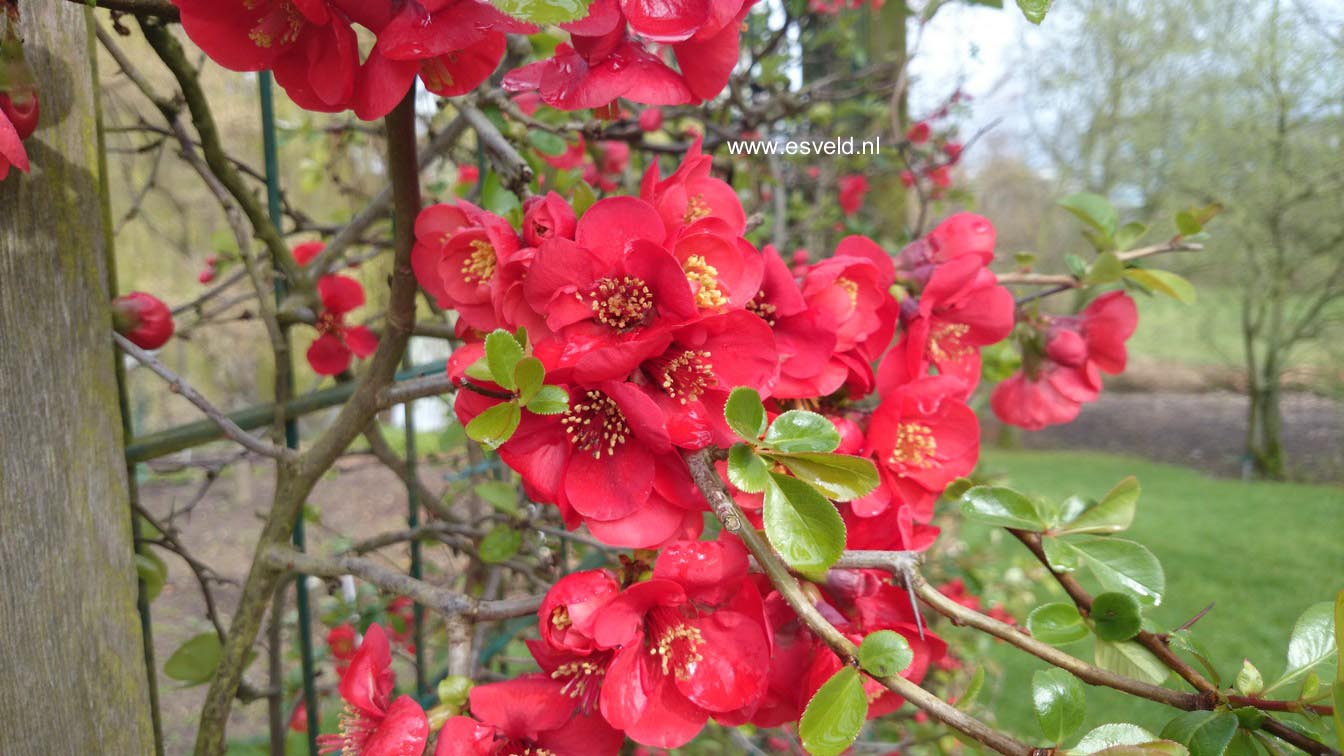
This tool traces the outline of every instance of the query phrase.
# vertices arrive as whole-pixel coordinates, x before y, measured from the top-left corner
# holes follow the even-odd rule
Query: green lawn
[[[1004,482],[1029,494],[1061,498],[1075,492],[1097,498],[1126,475],[1136,475],[1144,488],[1136,521],[1126,536],[1149,547],[1164,564],[1168,590],[1162,605],[1147,614],[1162,630],[1176,627],[1212,601],[1217,606],[1196,625],[1197,637],[1208,649],[1226,682],[1234,677],[1244,657],[1252,660],[1270,682],[1284,669],[1287,638],[1298,615],[1312,603],[1330,600],[1344,585],[1344,488],[1216,480],[1187,469],[1118,456],[1084,453],[987,451],[984,460],[985,472],[1004,476]],[[977,706],[993,708],[999,724],[1039,738],[1029,700],[1031,674],[1045,665],[1002,644],[994,644],[989,652],[992,667],[1002,665],[1002,684],[986,686],[987,695]],[[1157,731],[1172,715],[1170,710],[1103,689],[1089,689],[1088,727],[1110,721],[1131,721]],[[1004,564],[1026,552],[1013,540],[990,543],[988,528],[969,525],[963,534],[970,545],[1004,552],[988,564]],[[1052,583],[1039,592],[1042,602],[1063,598]],[[1090,642],[1082,641],[1067,650],[1090,660]],[[1334,678],[1329,664],[1320,671],[1325,681]]]

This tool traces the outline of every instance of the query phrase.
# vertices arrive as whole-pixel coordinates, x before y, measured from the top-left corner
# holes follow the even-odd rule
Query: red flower
[[[342,275],[325,275],[318,280],[317,287],[324,309],[318,315],[316,326],[319,336],[307,350],[307,360],[314,371],[321,375],[336,375],[348,369],[352,356],[367,357],[377,349],[377,338],[365,325],[349,326],[345,323],[345,315],[364,304],[364,290],[358,280]]]
[[[402,696],[391,702],[391,696],[395,682],[388,642],[381,627],[375,624],[369,627],[359,648],[340,682],[339,691],[346,705],[339,734],[321,735],[318,740],[322,753],[339,753],[350,756],[421,756],[428,737],[429,727],[425,712],[410,696]]]
[[[973,256],[979,259],[984,266],[993,261],[996,235],[993,225],[984,217],[966,212],[960,212],[946,218],[925,237],[910,244],[898,255],[897,266],[905,275],[922,284],[932,273],[934,267],[961,256]]]
[[[928,177],[935,187],[939,189],[945,189],[950,187],[952,182],[951,171],[950,167],[946,165],[942,165],[932,168],[928,173]]]
[[[325,247],[324,243],[320,241],[309,241],[297,245],[293,248],[292,253],[295,260],[300,266],[306,266],[322,252]]]
[[[595,624],[603,607],[619,594],[620,586],[610,572],[603,570],[589,570],[570,574],[555,583],[547,592],[538,611],[541,640],[551,649],[578,654],[588,654],[596,648],[593,638]]]
[[[34,133],[38,125],[40,117],[40,107],[38,94],[35,89],[29,87],[22,89],[17,89],[7,92],[0,91],[0,113],[11,122],[20,140],[25,140]]]
[[[198,282],[203,285],[208,284],[214,281],[216,277],[216,270],[214,266],[208,266],[198,274]]]
[[[12,165],[25,173],[29,172],[30,166],[26,151],[22,143],[22,138],[7,113],[0,109],[0,180],[6,178]]]
[[[462,186],[474,186],[479,180],[480,171],[476,165],[463,165],[458,167],[457,179],[457,183]]]
[[[955,141],[948,141],[942,145],[942,150],[949,160],[954,163],[958,161],[963,151],[963,145]]]
[[[915,175],[911,170],[902,170],[899,175],[900,182],[905,188],[913,188],[917,182]]]
[[[545,104],[564,110],[599,109],[607,107],[620,98],[654,105],[675,105],[695,102],[696,98],[685,80],[640,43],[626,37],[610,45],[602,38],[588,38],[575,35],[572,39],[573,44],[558,44],[552,58],[525,65],[508,73],[503,80],[505,89],[515,92],[536,90]],[[617,29],[617,39],[625,34]]]
[[[112,304],[114,329],[142,349],[153,350],[160,348],[170,339],[174,332],[174,324],[171,312],[165,303],[152,295],[142,292],[130,292],[115,299]]]
[[[470,710],[475,719],[462,716],[450,718],[440,732],[433,756],[503,756],[515,754],[553,754],[557,756],[615,756],[624,742],[622,733],[614,729],[595,713],[575,710],[574,703],[559,681],[540,675],[526,675],[516,679],[474,687],[470,693]]]
[[[545,195],[530,197],[524,204],[523,227],[523,240],[529,246],[538,247],[546,240],[552,238],[573,239],[576,231],[577,219],[574,210],[561,196],[554,192],[550,192]]]
[[[715,218],[725,222],[729,233],[740,236],[745,230],[746,216],[736,193],[729,184],[712,176],[713,158],[701,152],[701,139],[697,137],[676,171],[667,178],[660,181],[657,160],[652,164],[643,176],[640,191],[641,198],[656,207],[665,227],[667,240],[673,239],[686,227],[706,218]]]
[[[475,329],[488,332],[499,325],[492,294],[496,272],[521,247],[518,235],[504,219],[463,201],[452,204],[433,205],[421,211],[416,223],[416,244],[412,251],[412,267],[421,286],[443,307],[457,310],[463,322]]]
[[[867,177],[859,174],[854,174],[841,177],[838,181],[839,191],[839,203],[845,215],[853,215],[861,208],[865,197],[870,188]]]
[[[662,128],[663,120],[663,113],[661,108],[657,107],[649,107],[640,112],[638,118],[638,125],[641,130],[645,132],[655,132]]]
[[[915,507],[915,518],[920,521],[928,521],[934,500],[951,481],[970,472],[978,459],[979,443],[979,426],[975,413],[960,399],[965,389],[960,381],[949,376],[931,376],[917,379],[891,390],[873,414],[868,432],[868,447],[875,456],[894,497]],[[856,513],[863,514],[863,499],[853,505]]]
[[[911,126],[906,133],[906,139],[911,143],[917,145],[922,144],[928,141],[931,135],[931,127],[926,121],[919,121]]]

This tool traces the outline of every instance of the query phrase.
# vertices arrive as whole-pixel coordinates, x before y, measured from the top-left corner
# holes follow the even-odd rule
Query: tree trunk
[[[142,639],[136,616],[136,589],[122,432],[115,375],[99,182],[98,148],[88,11],[71,2],[22,3],[24,48],[37,77],[42,105],[41,127],[26,144],[33,167],[31,176],[13,172],[0,185],[0,461],[0,738],[5,754],[153,754],[154,749]]]

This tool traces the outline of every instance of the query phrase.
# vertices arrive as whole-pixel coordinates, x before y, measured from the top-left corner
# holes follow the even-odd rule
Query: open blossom
[[[377,349],[377,337],[365,325],[347,325],[345,318],[348,314],[364,304],[365,298],[363,287],[355,278],[335,274],[322,276],[316,286],[324,308],[318,314],[315,326],[319,335],[307,351],[307,360],[314,371],[321,375],[336,375],[347,370],[354,355],[363,358],[371,355]]]
[[[395,675],[391,668],[390,647],[382,628],[376,624],[370,626],[339,684],[339,692],[346,706],[340,721],[340,733],[319,736],[320,753],[357,754],[361,756],[421,756],[428,738],[429,726],[425,712],[411,697],[403,695],[395,700],[391,698],[395,683]]]
[[[22,143],[23,138],[4,108],[0,108],[0,180],[6,179],[11,166],[24,173],[28,173],[30,169],[27,153]]]
[[[1044,354],[1030,353],[1024,356],[1024,368],[998,385],[991,396],[991,406],[998,418],[1006,423],[1033,430],[1074,420],[1083,404],[1095,401],[1102,389],[1101,372],[1114,374],[1124,371],[1127,355],[1125,343],[1137,327],[1137,310],[1132,299],[1121,290],[1100,295],[1077,316],[1065,317],[1046,316],[1044,327]]]
[[[623,734],[610,726],[597,713],[576,711],[561,682],[542,675],[525,675],[515,679],[473,687],[469,696],[471,717],[461,716],[450,718],[440,731],[433,756],[511,756],[515,754],[552,754],[556,756],[615,756],[624,742]]]
[[[174,324],[170,310],[160,299],[144,292],[130,292],[115,299],[112,305],[114,326],[117,331],[142,349],[153,350],[160,348],[170,339],[174,332]]]
[[[844,214],[848,216],[856,213],[862,206],[864,199],[870,188],[867,177],[860,174],[854,174],[841,177],[838,182],[839,190],[839,204]]]

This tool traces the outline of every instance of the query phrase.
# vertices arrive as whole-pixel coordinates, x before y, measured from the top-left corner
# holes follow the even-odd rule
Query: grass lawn
[[[1344,488],[1210,479],[1195,471],[1126,457],[1087,453],[986,451],[985,472],[1004,475],[1006,483],[1031,495],[1059,498],[1075,493],[1097,498],[1126,475],[1137,475],[1143,489],[1137,520],[1125,536],[1145,544],[1163,562],[1168,591],[1161,606],[1147,613],[1160,629],[1175,628],[1212,601],[1217,606],[1195,626],[1196,638],[1206,646],[1226,685],[1236,674],[1244,657],[1251,659],[1270,683],[1284,670],[1286,643],[1296,618],[1311,604],[1331,600],[1344,585]],[[1002,684],[986,687],[986,695],[976,707],[992,707],[1000,725],[1039,739],[1029,695],[1031,674],[1046,665],[1003,644],[994,644],[990,658],[1003,666]],[[1088,728],[1109,721],[1131,721],[1157,732],[1173,715],[1172,710],[1102,689],[1088,689]],[[1014,541],[989,544],[988,529],[969,525],[964,533],[968,543],[1005,551],[1003,563],[1026,552]],[[1063,600],[1063,593],[1052,584],[1040,592],[1042,601]],[[1082,641],[1066,650],[1090,660],[1090,642]],[[1333,663],[1318,670],[1325,682],[1333,678]],[[1083,576],[1085,587],[1097,591],[1089,576]]]

